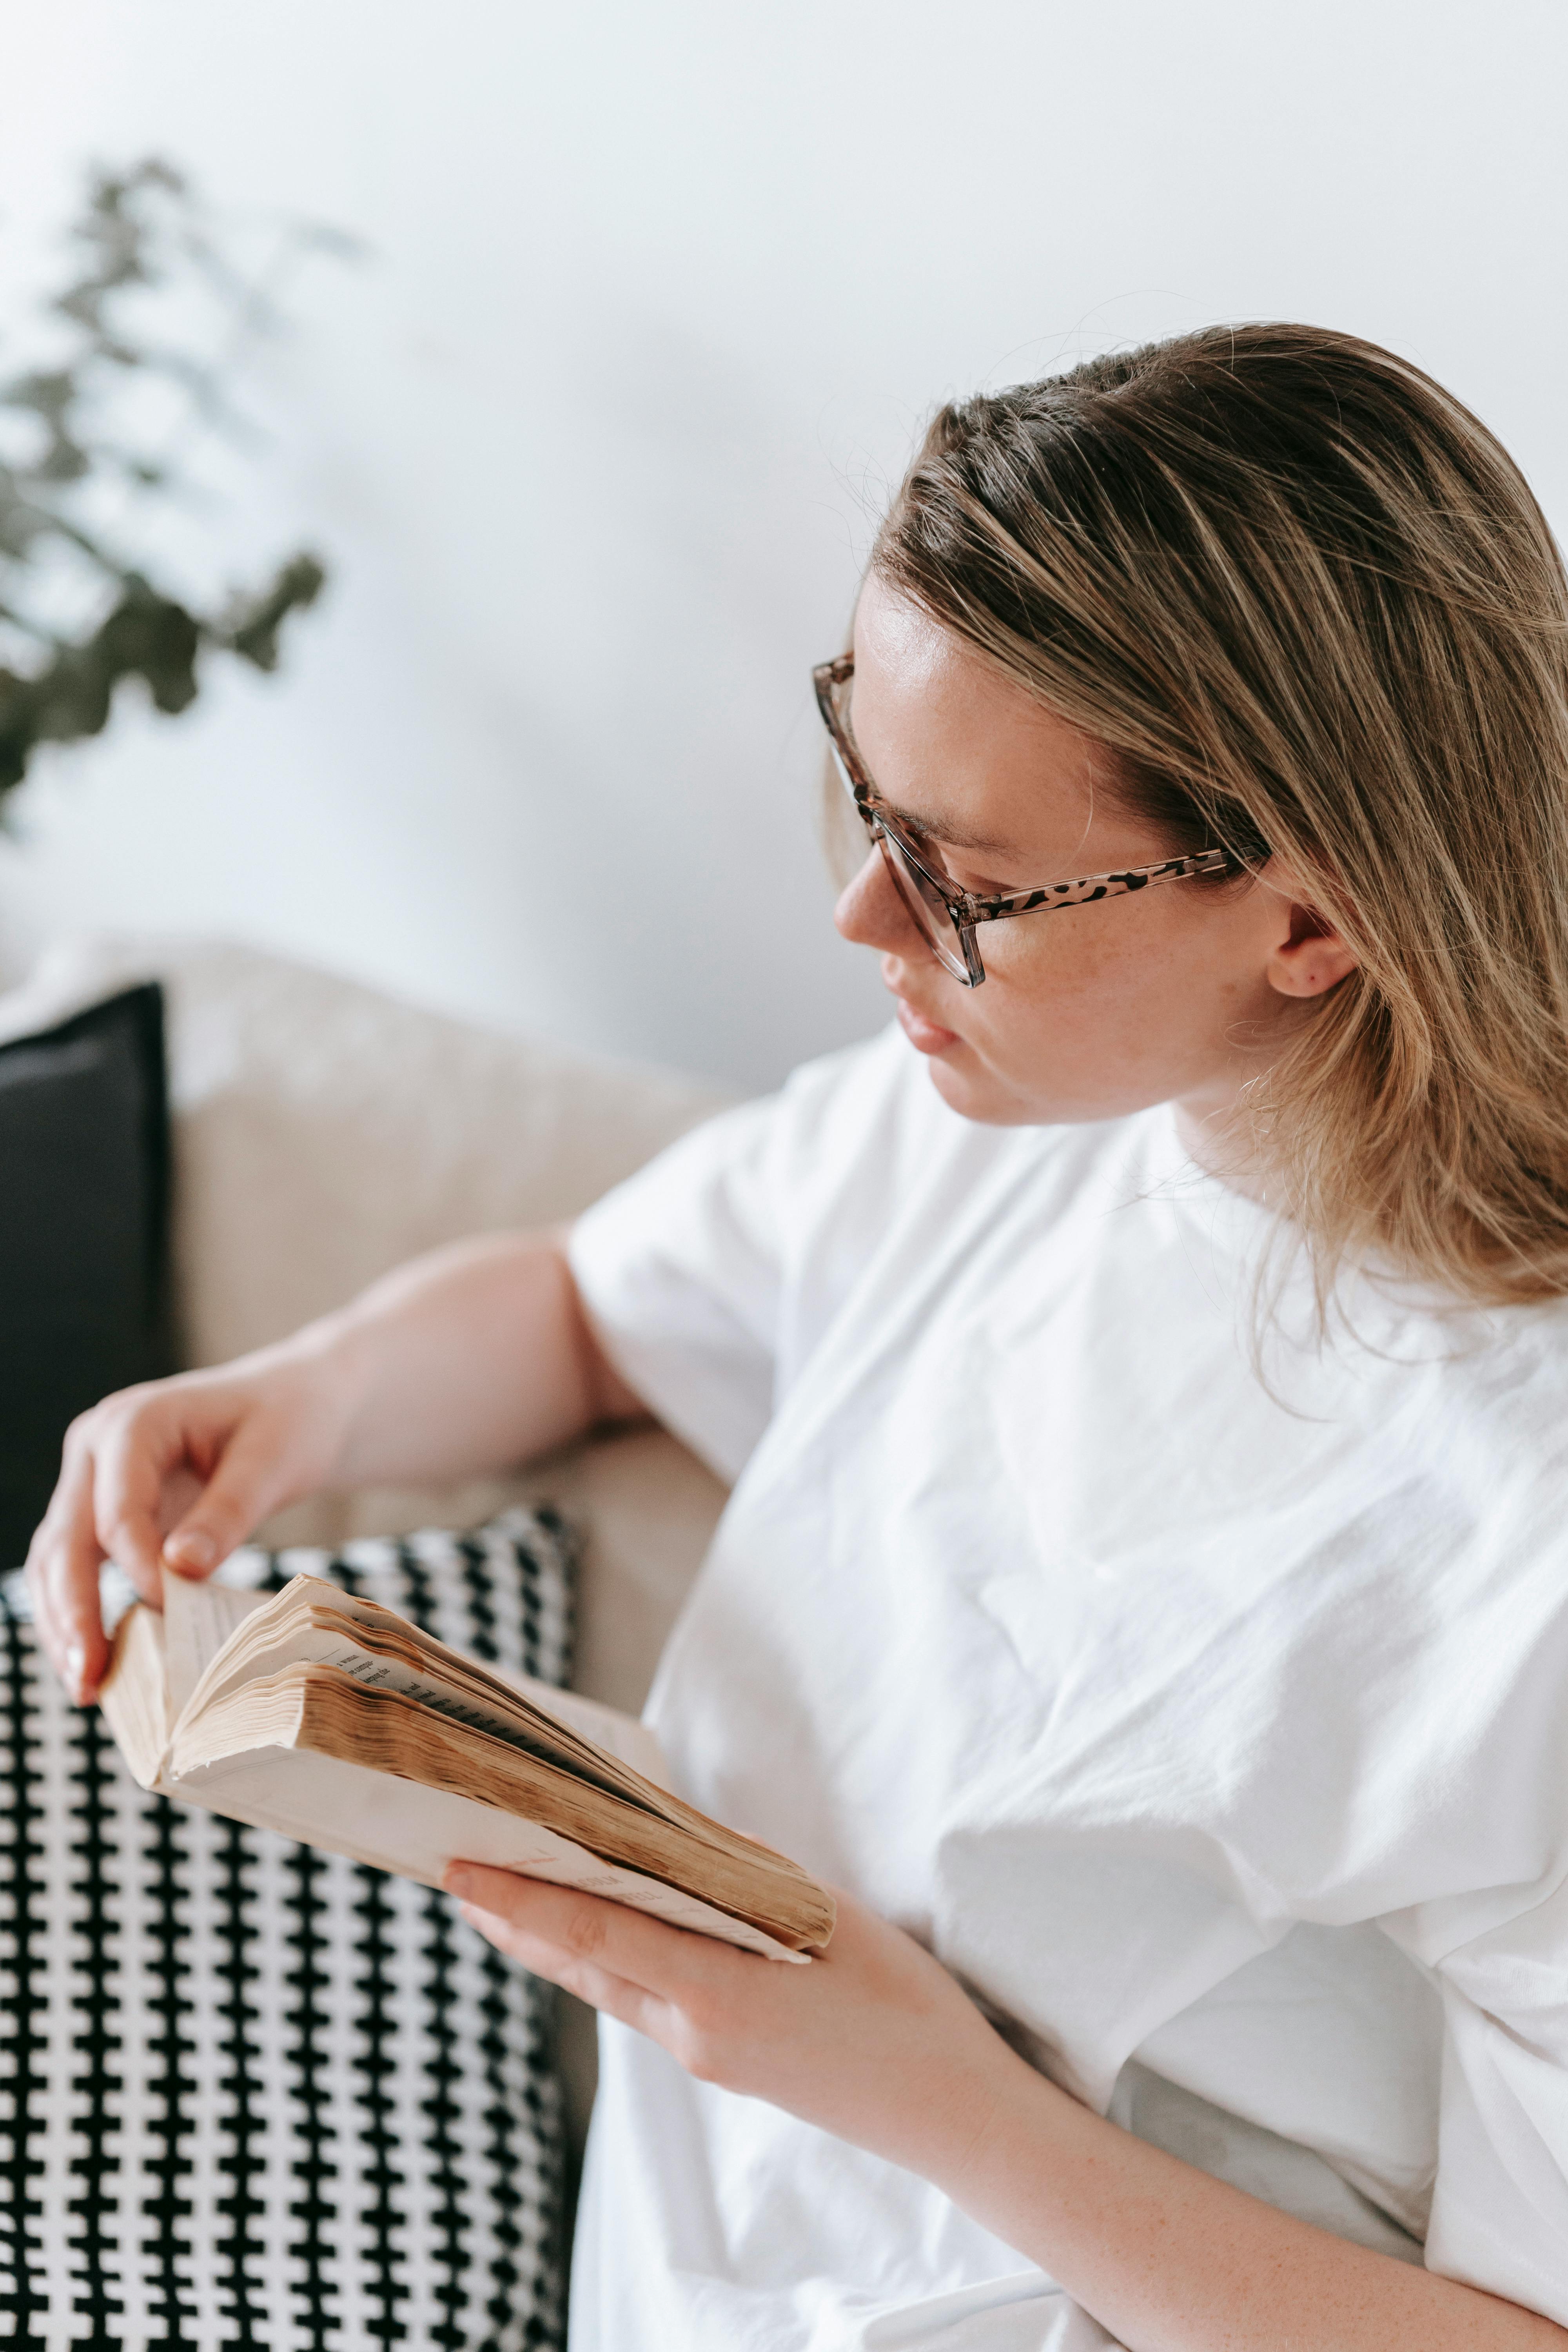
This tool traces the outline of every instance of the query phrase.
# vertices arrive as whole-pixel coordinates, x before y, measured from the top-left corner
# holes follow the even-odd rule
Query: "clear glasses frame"
[[[1239,869],[1239,860],[1223,845],[1145,866],[1058,882],[1002,895],[977,895],[962,889],[940,867],[931,850],[917,842],[881,800],[858,751],[839,697],[854,677],[854,656],[847,654],[814,667],[813,682],[840,779],[872,842],[879,847],[891,879],[927,946],[945,971],[966,987],[978,987],[986,977],[974,930],[983,923],[1092,903],[1178,879]]]

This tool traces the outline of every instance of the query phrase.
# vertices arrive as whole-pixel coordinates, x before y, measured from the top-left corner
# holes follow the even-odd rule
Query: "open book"
[[[599,1705],[461,1655],[392,1611],[304,1574],[269,1596],[165,1574],[163,1613],[139,1604],[121,1622],[100,1704],[131,1770],[142,1786],[437,1887],[448,1863],[462,1858],[588,1890],[768,1957],[795,1960],[825,1947],[835,1921],[832,1897],[793,1862],[706,1817],[667,1790],[658,1743],[644,1726]]]

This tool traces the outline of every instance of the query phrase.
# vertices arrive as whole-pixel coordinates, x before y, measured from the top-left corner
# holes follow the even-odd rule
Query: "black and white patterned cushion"
[[[391,2344],[489,2352],[559,2345],[563,2335],[562,2133],[551,1994],[467,1928],[443,1895],[140,1791],[97,1715],[66,1702],[11,1591],[0,1596],[0,2338],[58,2346],[264,2346],[268,2352],[348,2352]],[[569,1668],[572,1539],[548,1509],[512,1513],[468,1535],[432,1533],[321,1551],[237,1555],[234,1580],[271,1588],[302,1569],[386,1602],[469,1653],[560,1684]]]

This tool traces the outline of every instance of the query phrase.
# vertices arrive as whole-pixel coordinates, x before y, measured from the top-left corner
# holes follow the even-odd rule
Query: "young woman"
[[[805,2352],[914,2346],[950,2352],[1506,2352],[1568,2342],[1568,584],[1529,489],[1486,430],[1416,369],[1347,336],[1264,326],[1202,333],[940,414],[878,540],[847,656],[817,673],[825,717],[865,835],[838,925],[879,953],[899,1024],[682,1142],[559,1239],[487,1240],[422,1263],[264,1355],[110,1399],[79,1424],[30,1565],[50,1650],[84,1695],[102,1670],[98,1563],[205,1573],[270,1509],[318,1487],[471,1471],[526,1456],[600,1422],[654,1412],[736,1482],[733,1501],[664,1664],[650,1712],[689,1794],[847,1890],[827,1957],[802,1969],[763,1963],[603,1903],[475,1867],[451,1874],[466,1916],[604,2011],[603,2076],[575,2257],[574,2339],[586,2352]]]

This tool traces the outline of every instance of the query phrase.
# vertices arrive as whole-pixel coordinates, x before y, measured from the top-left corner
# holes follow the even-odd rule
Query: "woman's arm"
[[[98,1602],[99,1566],[110,1556],[155,1600],[162,1563],[205,1576],[272,1510],[322,1489],[451,1478],[514,1465],[605,1420],[639,1416],[644,1409],[601,1352],[583,1312],[560,1233],[479,1239],[439,1251],[384,1277],[350,1306],[236,1363],[117,1392],[78,1420],[67,1437],[59,1482],[29,1552],[28,1573],[45,1647],[78,1699],[90,1698],[108,1662]]]
[[[1026,2064],[994,2032],[949,1975],[913,1940],[846,1897],[828,1952],[806,1969],[758,1959],[610,1903],[475,1865],[461,1865],[447,1880],[471,1921],[516,1958],[656,2040],[698,2077],[771,2102],[931,2180],[980,2223],[1043,2268],[1131,2352],[1565,2352],[1568,2332],[1522,2307],[1345,2242],[1208,2177],[1093,2115]]]
[[[645,1417],[646,1409],[603,1354],[582,1307],[562,1232],[484,1237],[444,1248],[389,1274],[348,1307],[285,1343],[290,1354],[317,1353],[346,1409],[330,1484],[341,1489],[395,1481],[442,1481],[513,1465],[569,1440],[603,1421]]]
[[[937,2179],[959,2205],[1045,2268],[1132,2352],[1562,2352],[1568,2332],[1520,2306],[1347,2242],[1222,2183],[1089,2112],[1017,2062],[1026,2081],[1011,2081],[968,2148],[952,2147]]]

